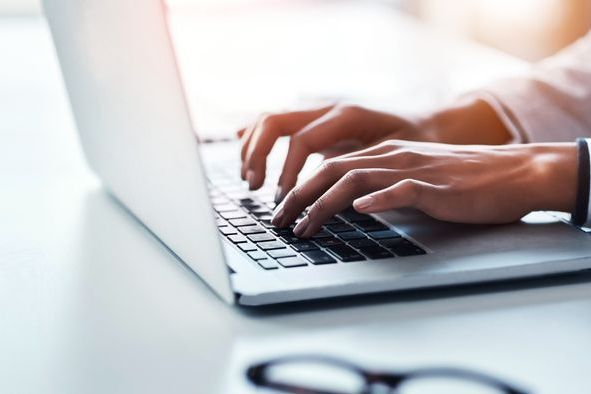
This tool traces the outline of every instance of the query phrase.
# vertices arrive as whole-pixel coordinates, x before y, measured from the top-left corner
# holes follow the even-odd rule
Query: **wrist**
[[[552,210],[557,211],[572,212],[575,206],[577,194],[578,154],[577,145],[574,143],[563,143],[561,144],[533,144],[529,147],[530,151],[528,154],[532,157],[532,163],[534,182],[533,180],[534,188],[529,192],[538,197],[536,197],[531,210]]]

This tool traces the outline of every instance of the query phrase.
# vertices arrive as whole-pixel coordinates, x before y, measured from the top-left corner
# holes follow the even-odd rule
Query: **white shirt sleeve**
[[[532,67],[529,73],[522,77],[501,80],[475,93],[493,107],[507,128],[512,134],[514,143],[573,141],[578,137],[591,136],[591,32],[564,50]]]
[[[586,192],[588,193],[588,199],[587,216],[585,222],[583,226],[586,227],[591,227],[591,180],[589,183],[589,188]],[[587,146],[589,152],[590,162],[591,163],[591,138],[586,138]],[[591,174],[591,164],[590,165],[589,174]]]

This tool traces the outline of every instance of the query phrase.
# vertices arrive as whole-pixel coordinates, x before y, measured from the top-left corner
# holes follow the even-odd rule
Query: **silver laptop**
[[[591,269],[591,241],[586,233],[570,225],[551,213],[535,212],[516,224],[492,226],[465,226],[439,222],[413,211],[390,212],[379,216],[369,216],[347,211],[335,216],[313,240],[298,240],[289,229],[274,228],[270,223],[273,189],[249,193],[238,177],[239,159],[235,144],[221,143],[200,144],[194,132],[167,24],[167,9],[160,0],[43,0],[84,151],[90,165],[108,190],[194,271],[226,302],[250,306],[332,297],[540,276]]]

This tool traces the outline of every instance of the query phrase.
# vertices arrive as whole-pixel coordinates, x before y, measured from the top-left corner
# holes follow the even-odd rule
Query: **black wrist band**
[[[588,212],[590,176],[591,171],[590,164],[589,150],[586,139],[582,138],[577,138],[578,154],[578,181],[576,203],[571,219],[572,223],[579,226],[583,225],[587,220]]]

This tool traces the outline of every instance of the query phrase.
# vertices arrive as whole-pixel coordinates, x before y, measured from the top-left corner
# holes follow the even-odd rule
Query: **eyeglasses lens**
[[[502,390],[487,386],[486,384],[474,382],[467,380],[450,378],[428,377],[422,377],[420,378],[410,379],[402,384],[396,393],[399,394],[505,394]]]
[[[343,394],[357,394],[363,392],[365,385],[364,379],[356,371],[343,367],[333,365],[329,363],[305,361],[307,362],[290,361],[292,362],[284,362],[269,366],[265,374],[266,379],[270,384],[286,385],[297,387],[311,391],[327,392]]]

